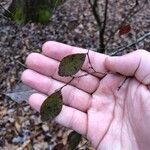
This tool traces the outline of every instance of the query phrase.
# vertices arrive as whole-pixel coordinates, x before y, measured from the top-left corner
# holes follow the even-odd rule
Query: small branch
[[[115,99],[114,106],[112,114],[112,117],[105,132],[101,138],[99,142],[97,148],[96,146],[96,150],[98,149],[98,147],[101,143],[109,131],[111,127],[113,121],[115,117],[115,113],[116,107],[115,108],[116,104],[116,100]]]
[[[23,63],[18,60],[16,62],[22,66],[26,69],[27,69],[27,68]]]
[[[105,51],[105,47],[104,38],[106,26],[107,20],[108,4],[109,1],[107,0],[105,0],[105,5],[103,18],[104,18],[103,22],[102,23],[98,8],[98,0],[94,0],[93,4],[92,1],[93,0],[89,0],[89,4],[91,5],[92,11],[98,26],[99,32],[99,49],[97,51],[101,53],[104,53]]]
[[[148,1],[146,0],[145,1],[143,5],[137,10],[134,10],[138,7],[136,6],[139,6],[139,2],[140,1],[136,0],[135,4],[130,11],[123,20],[114,32],[112,30],[111,32],[109,37],[110,37],[107,41],[105,45],[107,45],[110,41],[111,40],[113,35],[115,35],[115,34],[121,26],[125,23],[137,13],[143,8]]]
[[[87,55],[88,61],[90,65],[90,67],[95,73],[96,71],[92,65],[89,54],[90,50],[88,49]]]
[[[77,76],[69,76],[72,77],[71,80],[66,83],[66,84],[59,88],[54,92],[56,92],[61,90],[68,85],[76,78],[80,78],[88,75],[92,73],[87,73]],[[101,77],[104,77],[108,74],[106,73],[97,72],[92,65],[89,54],[90,50],[88,49],[87,53],[84,53],[87,55],[89,64],[90,64],[90,68],[93,70],[92,75],[93,73],[97,73],[101,75],[103,76]]]
[[[87,55],[89,64],[90,64],[90,65],[89,69],[90,67],[94,72],[91,73],[96,73],[102,75],[104,77],[106,74],[107,73],[97,72],[92,65],[92,62],[91,62],[89,54],[90,50],[88,49]]]
[[[89,73],[87,73],[77,76],[72,76],[75,78],[79,78],[89,75]]]
[[[116,50],[108,55],[113,56],[114,56],[120,52],[124,51],[126,48],[129,48],[138,43],[142,41],[146,38],[150,36],[150,32],[147,33],[138,39],[134,42],[129,44],[128,45]]]
[[[100,51],[101,53],[105,53],[105,47],[104,38],[105,32],[107,21],[108,5],[108,0],[106,0],[105,3],[104,14],[104,18],[103,25],[101,29],[99,34],[100,46]]]
[[[120,89],[127,80],[128,78],[126,75],[125,78],[121,84],[118,88],[118,92]]]
[[[101,22],[100,17],[96,10],[97,8],[97,4],[98,0],[94,0],[94,3],[92,4],[91,0],[89,0],[89,3],[92,9],[93,14],[97,23],[100,29],[101,27]]]
[[[105,4],[105,8],[104,17],[103,28],[102,29],[104,33],[105,31],[106,26],[107,22],[107,18],[108,8],[108,2],[110,1],[106,0]]]
[[[72,79],[64,85],[55,91],[63,90],[62,89],[73,81],[75,77],[72,77]]]

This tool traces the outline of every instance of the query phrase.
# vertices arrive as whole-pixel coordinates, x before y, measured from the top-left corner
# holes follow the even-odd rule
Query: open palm
[[[68,85],[62,89],[62,92],[64,104],[61,113],[57,116],[55,121],[80,133],[88,139],[96,149],[107,149],[105,150],[118,149],[132,150],[140,149],[144,150],[149,149],[150,145],[150,94],[149,90],[150,76],[150,70],[148,67],[150,64],[150,53],[140,50],[124,56],[112,58],[105,55],[90,51],[90,58],[93,68],[100,73],[89,74],[80,78],[76,78]],[[48,42],[44,44],[42,54],[34,53],[30,54],[26,60],[26,64],[29,69],[25,70],[22,75],[22,81],[26,84],[39,91],[40,93],[33,94],[29,99],[29,103],[35,110],[39,111],[42,103],[48,95],[52,94],[57,89],[61,87],[71,79],[70,77],[63,78],[58,75],[58,68],[60,60],[65,56],[75,53],[85,53],[87,50],[70,46],[55,42]],[[90,72],[88,59],[87,58],[80,72],[75,76],[78,76]],[[105,77],[99,72],[107,74]],[[125,82],[126,76],[128,76],[127,80]]]

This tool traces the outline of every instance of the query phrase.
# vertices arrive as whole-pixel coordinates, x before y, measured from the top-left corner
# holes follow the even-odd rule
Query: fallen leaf
[[[131,26],[130,25],[126,25],[119,28],[119,37],[120,37],[125,34],[129,33],[131,29]]]
[[[80,142],[82,138],[82,136],[78,133],[74,131],[73,131],[69,134],[68,138],[68,142],[69,150],[75,150],[78,145]]]
[[[56,92],[55,92],[51,95],[46,98],[46,99],[42,104],[40,111],[41,116],[41,120],[44,121],[53,120],[61,111],[63,104],[62,95],[60,90]]]
[[[82,54],[75,54],[69,55],[63,58],[60,63],[59,68],[58,74],[61,76],[67,76],[65,77],[70,76],[76,74],[81,68],[85,60],[86,56],[86,54],[84,53],[80,53]]]
[[[17,122],[16,120],[14,125],[18,133],[21,133],[21,124],[19,124],[18,120]]]
[[[29,98],[32,94],[37,92],[37,91],[33,89],[28,86],[23,84],[24,83],[22,83],[15,85],[11,90],[7,91],[4,95],[5,95],[9,97],[14,101],[18,103],[22,103],[24,101],[28,101]]]

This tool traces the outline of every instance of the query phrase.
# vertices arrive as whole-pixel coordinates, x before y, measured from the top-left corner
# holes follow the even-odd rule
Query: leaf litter
[[[29,98],[32,94],[37,92],[37,91],[26,85],[22,83],[20,83],[16,85],[10,90],[8,91],[3,95],[5,95],[9,97],[14,101],[18,103],[23,103],[21,102],[26,101],[27,102]]]

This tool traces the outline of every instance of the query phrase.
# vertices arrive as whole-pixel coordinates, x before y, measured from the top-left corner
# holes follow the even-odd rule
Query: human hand
[[[106,73],[108,74],[104,77],[98,74],[90,74],[80,78],[76,78],[67,86],[62,89],[63,100],[64,104],[61,113],[56,117],[55,121],[60,124],[76,131],[88,139],[96,149],[115,149],[135,150],[140,149],[145,150],[149,149],[150,145],[150,100],[149,102],[150,94],[149,90],[150,78],[150,54],[143,50],[139,50],[126,55],[118,57],[110,57],[106,55],[90,51],[90,59],[94,68],[98,72]],[[25,70],[22,75],[22,82],[44,94],[36,93],[29,98],[29,104],[39,112],[41,105],[48,95],[52,94],[57,89],[61,87],[71,79],[69,78],[60,77],[57,73],[60,60],[65,56],[74,53],[82,53],[87,52],[87,50],[70,46],[55,42],[48,42],[43,45],[42,54],[34,53],[31,54],[27,57],[26,64],[29,69]],[[79,74],[83,74],[89,71],[88,59],[87,58],[80,72],[79,70]],[[124,84],[122,84],[126,77],[124,76],[129,76]],[[121,85],[122,85],[120,89],[117,88]]]

